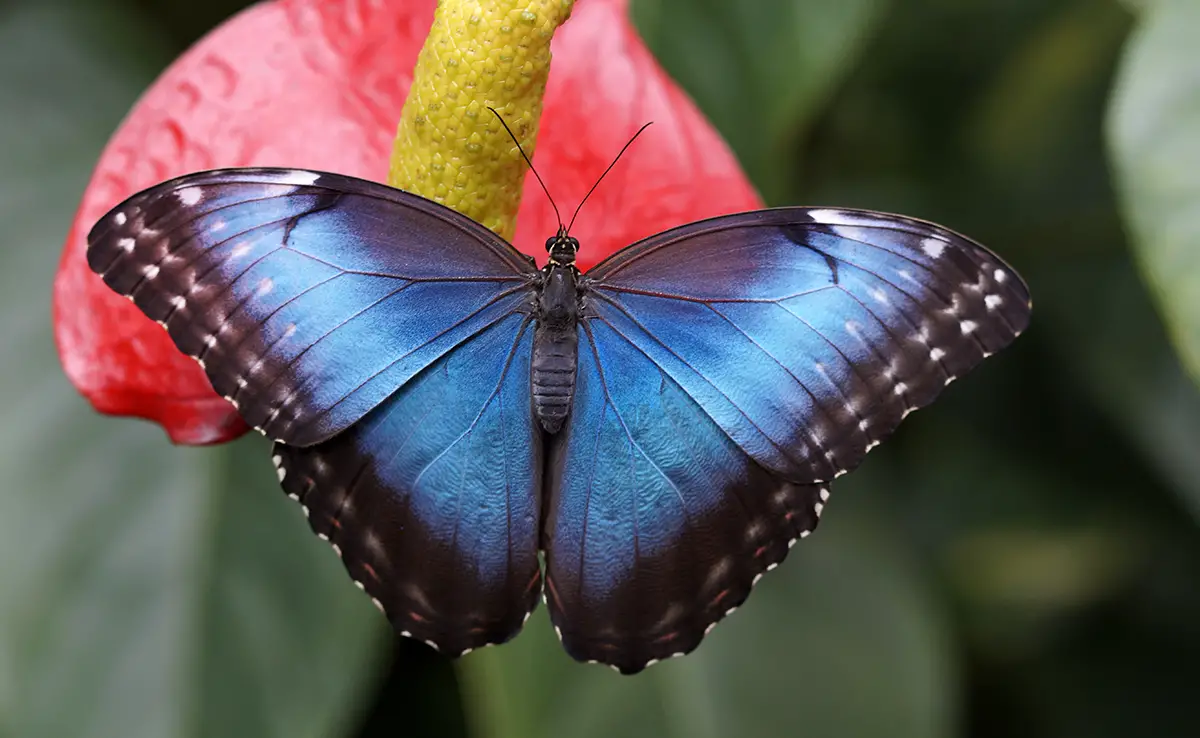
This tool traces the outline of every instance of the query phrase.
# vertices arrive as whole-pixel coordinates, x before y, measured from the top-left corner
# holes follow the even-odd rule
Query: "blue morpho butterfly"
[[[1030,321],[1030,296],[1021,278],[989,249],[937,225],[900,216],[851,209],[791,207],[749,212],[691,223],[633,244],[582,275],[573,264],[579,244],[562,226],[546,243],[550,262],[542,269],[488,229],[443,205],[373,182],[328,173],[261,168],[207,171],[161,183],[117,205],[89,233],[88,263],[113,288],[166,328],[178,348],[200,361],[217,392],[236,405],[244,419],[275,441],[274,459],[284,490],[303,505],[315,532],[334,546],[351,575],[402,632],[453,656],[515,636],[543,593],[556,630],[570,656],[634,673],[665,657],[686,653],[816,526],[834,478],[852,469],[913,410],[930,403],[948,383],[1012,341]]]

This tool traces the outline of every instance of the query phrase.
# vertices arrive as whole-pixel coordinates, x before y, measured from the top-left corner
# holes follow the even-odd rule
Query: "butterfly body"
[[[578,283],[579,273],[574,264],[578,242],[561,231],[546,243],[551,262],[543,269],[538,298],[537,324],[534,336],[531,382],[534,412],[546,433],[557,433],[569,413],[573,401],[577,363],[578,338],[577,325],[580,312]]]
[[[1029,322],[1029,292],[1015,271],[974,241],[925,221],[861,210],[796,207],[741,213],[682,226],[629,246],[582,275],[573,263],[580,243],[561,230],[547,242],[550,262],[543,270],[481,225],[436,203],[378,184],[338,175],[280,168],[202,172],[160,184],[116,206],[89,234],[88,262],[107,284],[164,326],[178,347],[201,362],[214,387],[275,443],[273,454],[283,488],[399,631],[453,655],[513,637],[542,595],[567,653],[630,673],[694,648],[819,521],[835,478],[852,469],[912,411],[933,401],[946,385],[1013,340]]]

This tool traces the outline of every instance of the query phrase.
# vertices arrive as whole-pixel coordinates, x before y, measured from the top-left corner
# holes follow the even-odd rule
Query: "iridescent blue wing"
[[[632,674],[656,661],[694,649],[713,624],[745,599],[758,574],[782,561],[793,541],[812,532],[829,489],[822,484],[795,484],[773,476],[741,450],[667,372],[601,320],[589,319],[580,328],[579,367],[573,409],[563,430],[555,437],[547,479],[548,499],[544,536],[546,555],[546,602],[563,646],[576,660],[607,663]]]
[[[147,315],[163,324],[179,349],[201,361],[215,389],[236,405],[244,418],[273,439],[300,446],[315,444],[343,431],[455,345],[521,307],[531,297],[533,266],[526,258],[486,228],[438,204],[380,184],[339,175],[283,169],[233,169],[194,174],[160,184],[126,200],[98,222],[89,235],[88,263],[112,289],[132,299]]]
[[[1020,277],[989,250],[941,227],[903,217],[851,210],[784,208],[713,219],[666,232],[630,247],[597,266],[583,280],[579,386],[569,423],[554,441],[545,533],[547,592],[551,615],[568,651],[577,658],[598,660],[628,671],[695,647],[713,623],[744,600],[757,576],[782,559],[792,541],[814,528],[833,478],[853,468],[913,410],[931,402],[946,384],[1013,340],[1029,323],[1030,297]]]
[[[346,432],[320,444],[304,448],[276,444],[275,460],[285,491],[302,504],[315,532],[334,546],[354,580],[374,599],[398,631],[453,655],[513,637],[535,605],[542,587],[537,552],[542,440],[530,410],[530,361],[533,331],[529,315],[513,314],[457,347],[425,369]]]
[[[244,418],[278,441],[274,453],[284,489],[303,503],[314,529],[333,543],[352,576],[385,610],[398,629],[451,653],[506,639],[518,630],[540,591],[538,541],[541,441],[530,416],[530,316],[536,273],[532,263],[487,229],[444,207],[386,186],[337,175],[271,168],[204,172],[158,185],[123,202],[100,221],[89,236],[88,262],[111,286],[164,326],[180,350],[199,359],[216,389],[236,404]]]

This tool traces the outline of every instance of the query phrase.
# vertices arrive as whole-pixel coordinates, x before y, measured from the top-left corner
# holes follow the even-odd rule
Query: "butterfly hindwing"
[[[302,449],[277,443],[274,452],[284,490],[303,505],[313,530],[333,545],[354,580],[378,603],[399,632],[429,643],[450,656],[513,637],[537,602],[541,586],[538,558],[539,494],[542,470],[541,438],[530,413],[529,373],[533,328],[530,316],[514,313],[434,362],[350,429],[328,441]]]
[[[815,525],[835,477],[852,469],[913,410],[931,402],[946,384],[1013,340],[1029,322],[1029,295],[1019,276],[993,254],[962,236],[921,221],[865,211],[785,208],[711,219],[660,234],[618,253],[584,276],[577,394],[569,421],[552,449],[546,523],[547,599],[565,646],[577,658],[602,661],[627,672],[695,647],[714,622],[747,597],[752,583]]]
[[[631,674],[656,661],[694,649],[713,624],[742,603],[760,574],[782,561],[792,543],[814,530],[829,490],[823,485],[792,484],[774,477],[740,450],[682,388],[632,343],[601,321],[580,326],[579,367],[574,409],[565,428],[552,443],[546,526],[546,597],[552,619],[568,653],[579,660],[603,662]]]
[[[529,299],[533,268],[527,259],[487,229],[436,203],[375,183],[339,175],[284,169],[235,169],[198,173],[160,184],[134,196],[112,210],[89,234],[88,262],[110,287],[133,300],[147,315],[163,324],[180,350],[200,360],[216,390],[236,404],[245,419],[275,439],[300,446],[322,441],[349,427],[402,384],[467,337],[516,310]]]

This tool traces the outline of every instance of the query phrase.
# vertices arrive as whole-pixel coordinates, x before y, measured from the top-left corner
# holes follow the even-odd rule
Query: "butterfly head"
[[[565,228],[561,224],[555,236],[548,238],[545,245],[551,263],[563,266],[574,264],[579,246],[578,240],[568,235]]]

